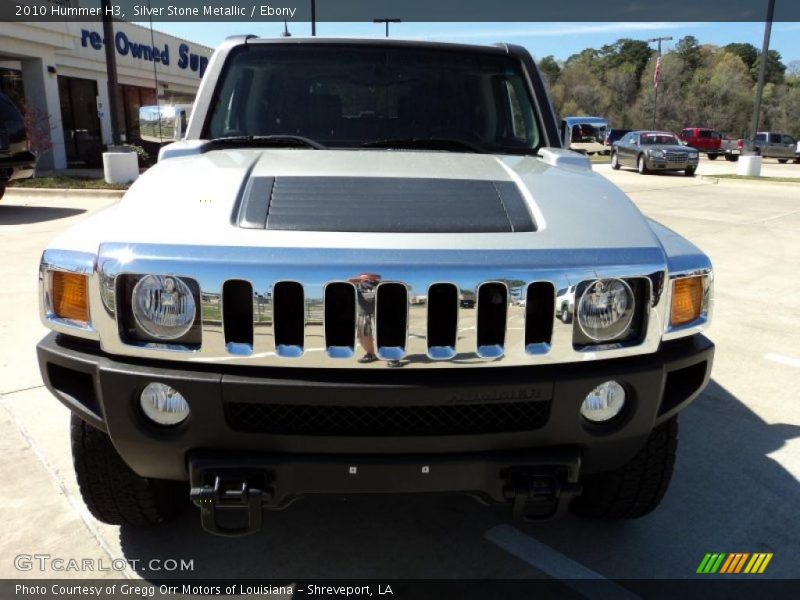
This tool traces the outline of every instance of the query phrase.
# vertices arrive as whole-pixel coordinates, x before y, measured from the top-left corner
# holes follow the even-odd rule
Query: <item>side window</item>
[[[765,133],[760,133],[755,135],[755,141],[764,142],[766,141],[766,137],[767,137]]]
[[[693,132],[689,129],[685,129],[681,132],[680,137],[686,139],[691,137],[692,133]]]
[[[769,133],[769,138],[770,143],[781,143],[782,136],[778,133]]]
[[[509,107],[513,135],[516,139],[527,141],[527,130],[523,114],[522,107],[515,89],[510,81],[506,81],[505,84],[508,97]]]
[[[700,131],[698,137],[703,138],[710,138],[712,137],[711,132],[706,130],[707,131]]]
[[[783,143],[789,145],[793,145],[796,143],[794,139],[790,136],[788,135],[784,135],[783,138]]]

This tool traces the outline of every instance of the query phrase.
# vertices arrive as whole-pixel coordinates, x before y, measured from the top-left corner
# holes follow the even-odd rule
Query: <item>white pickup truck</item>
[[[382,40],[271,40],[244,37],[227,40],[214,54],[200,88],[184,140],[162,148],[159,162],[135,182],[120,203],[86,220],[53,241],[43,253],[40,270],[42,322],[53,331],[37,346],[42,375],[50,391],[72,411],[72,450],[80,489],[91,513],[104,522],[142,526],[161,523],[193,500],[206,530],[231,537],[258,530],[263,508],[282,509],[308,493],[465,492],[486,502],[510,504],[518,517],[541,520],[571,511],[598,518],[634,518],[654,510],[666,491],[676,454],[678,413],[704,389],[711,371],[714,345],[702,335],[711,318],[713,275],[709,258],[678,234],[644,217],[622,191],[593,171],[586,156],[561,149],[559,128],[539,73],[527,50],[512,45],[478,46]]]

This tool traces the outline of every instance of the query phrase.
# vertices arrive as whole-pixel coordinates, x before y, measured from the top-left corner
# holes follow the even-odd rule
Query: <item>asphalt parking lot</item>
[[[55,234],[114,201],[109,199],[5,198],[0,204],[0,238],[2,242],[0,304],[0,458],[4,480],[0,495],[6,525],[0,543],[0,578],[119,576],[111,570],[101,573],[17,571],[13,558],[21,553],[80,558],[146,560],[153,558],[194,559],[194,572],[175,574],[127,567],[124,576],[150,578],[176,575],[197,577],[398,578],[576,578],[598,575],[607,578],[691,578],[706,552],[774,552],[766,577],[797,578],[800,561],[800,363],[800,306],[796,276],[800,255],[800,184],[713,181],[667,174],[646,176],[597,164],[594,168],[627,191],[643,212],[691,239],[711,256],[716,269],[715,314],[710,336],[718,346],[712,382],[702,396],[681,415],[679,453],[672,485],[661,507],[647,518],[631,522],[596,522],[570,517],[554,523],[528,524],[513,522],[505,510],[488,509],[462,496],[309,498],[282,513],[266,513],[262,533],[233,541],[204,534],[195,509],[188,510],[176,523],[151,531],[106,526],[93,520],[80,501],[71,465],[67,411],[42,386],[33,348],[46,331],[38,321],[36,272],[41,249]],[[775,165],[782,171],[800,174],[800,165]],[[704,159],[699,172],[711,172]]]

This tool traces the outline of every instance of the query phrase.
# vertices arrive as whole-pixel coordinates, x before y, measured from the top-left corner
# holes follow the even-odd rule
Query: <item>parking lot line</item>
[[[768,353],[763,356],[767,360],[796,368],[800,368],[800,359],[787,356],[775,353]]]
[[[640,597],[632,593],[601,575],[509,525],[499,525],[487,531],[483,537],[520,559],[589,598],[602,599],[634,600]]]

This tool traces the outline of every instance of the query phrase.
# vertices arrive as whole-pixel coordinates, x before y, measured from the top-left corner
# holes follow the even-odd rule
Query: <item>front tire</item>
[[[725,157],[726,160],[730,162],[737,162],[739,157],[740,156],[736,155],[726,154]]]
[[[621,166],[619,162],[618,152],[612,152],[611,157],[611,166],[613,170],[619,170]]]
[[[644,155],[640,155],[637,162],[638,169],[638,173],[641,175],[647,174],[649,171],[646,164],[646,160]]]
[[[108,435],[71,415],[71,442],[74,467],[81,495],[87,507],[94,517],[102,522],[115,525],[152,526],[172,520],[188,503],[188,486],[183,482],[179,482],[145,478],[138,475],[125,463],[114,447]]]
[[[788,161],[788,159],[778,159],[778,162],[781,164],[786,164]]]
[[[669,485],[674,465],[677,447],[678,426],[677,417],[673,417],[652,431],[644,447],[627,463],[617,470],[587,476],[583,482],[583,493],[571,503],[570,510],[579,516],[606,519],[630,519],[642,517],[655,509],[662,500]]]
[[[712,161],[717,159],[719,155],[717,154],[708,154],[707,156],[709,160],[713,160]]]
[[[684,171],[685,176],[689,177],[693,177],[695,175],[696,171],[696,167],[687,167]]]

